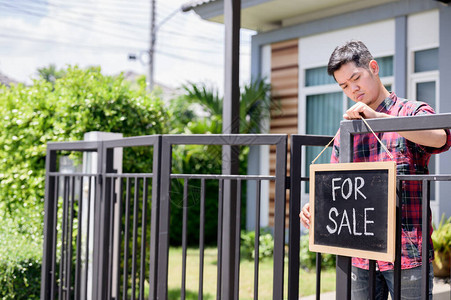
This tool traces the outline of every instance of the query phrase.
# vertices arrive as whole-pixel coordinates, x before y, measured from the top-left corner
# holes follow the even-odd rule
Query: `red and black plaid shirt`
[[[422,181],[404,181],[402,185],[402,222],[401,268],[406,269],[421,266],[422,240]],[[446,130],[447,138],[446,144],[440,148],[432,148],[410,142],[395,132],[376,133],[397,161],[397,175],[428,174],[428,165],[431,155],[448,150],[451,145],[451,138],[449,130]],[[379,106],[375,111],[394,116],[413,116],[435,114],[434,110],[426,103],[410,101],[399,98],[392,92]],[[388,155],[372,133],[354,136],[354,152],[353,162],[371,162],[392,160]],[[335,140],[330,163],[339,163],[339,135]],[[368,269],[368,259],[352,258],[353,265],[360,268]],[[393,264],[388,262],[376,261],[380,271],[393,270]],[[430,249],[433,247],[429,236]],[[431,250],[430,259],[434,256]],[[430,222],[430,231],[432,234],[432,227]]]

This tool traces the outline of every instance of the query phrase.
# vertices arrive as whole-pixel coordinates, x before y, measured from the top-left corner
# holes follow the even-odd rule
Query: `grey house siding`
[[[396,92],[399,97],[407,98],[407,16],[403,15],[395,18],[395,44],[394,67],[394,77],[395,75],[394,83],[396,88]]]
[[[375,7],[315,21],[292,26],[276,30],[258,34],[252,37],[251,50],[251,77],[258,76],[260,72],[261,47],[264,45],[291,39],[299,38],[331,31],[370,23],[390,19],[401,17],[406,17],[407,15],[435,9],[440,9],[441,15],[446,14],[442,11],[449,11],[451,8],[432,0],[407,0],[394,3],[390,3]],[[400,21],[396,23],[396,30],[398,30],[398,26],[403,27],[407,26]]]
[[[439,40],[440,44],[439,49],[439,88],[440,110],[442,113],[447,112],[451,112],[451,35],[448,30],[451,28],[451,6],[441,6],[439,12]],[[446,213],[449,217],[451,214],[451,188],[451,182],[441,183],[439,189],[440,197],[440,211]],[[440,173],[445,174],[451,174],[451,150],[440,155]]]

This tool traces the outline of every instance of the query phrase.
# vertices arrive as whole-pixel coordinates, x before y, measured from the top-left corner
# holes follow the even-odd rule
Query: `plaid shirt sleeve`
[[[445,129],[447,140],[446,138],[446,143],[440,148],[435,148],[426,146],[418,145],[421,149],[427,153],[434,154],[436,154],[444,152],[450,149],[451,145],[451,138],[450,131],[449,129]],[[428,104],[421,102],[415,102],[419,104],[413,115],[416,116],[435,114],[435,111]]]

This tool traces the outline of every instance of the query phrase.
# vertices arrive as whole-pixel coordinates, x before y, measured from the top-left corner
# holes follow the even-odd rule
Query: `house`
[[[350,102],[333,79],[326,74],[326,67],[329,56],[335,47],[348,40],[357,39],[363,40],[381,66],[381,79],[388,89],[396,92],[398,96],[427,102],[433,106],[438,113],[451,113],[451,58],[451,9],[450,0],[253,0],[241,0],[241,27],[258,31],[252,38],[251,55],[251,77],[265,76],[271,80],[274,99],[281,104],[281,114],[270,119],[269,133],[306,134],[333,135],[338,128],[343,113]],[[451,182],[434,182],[431,194],[431,206],[434,223],[437,224],[441,214],[451,215]],[[215,22],[223,22],[223,12],[224,0],[202,0],[185,4],[184,9],[192,9],[202,18]],[[430,164],[431,173],[450,174],[451,153],[447,152],[434,157]],[[261,163],[253,163],[256,172],[264,173],[269,169],[266,151],[260,151]],[[303,170],[305,175],[309,163],[321,149],[307,149],[304,156],[305,160]],[[270,199],[262,213],[267,212],[269,218],[260,225],[272,225],[272,204]],[[321,162],[327,162],[331,152],[320,157]],[[303,202],[308,200],[307,187],[303,191]]]

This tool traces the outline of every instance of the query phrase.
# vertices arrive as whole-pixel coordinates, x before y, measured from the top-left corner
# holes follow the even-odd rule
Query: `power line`
[[[125,21],[121,17],[117,16],[119,18],[114,18],[110,15],[105,15],[95,11],[95,16],[100,17],[100,21],[108,22],[120,26],[124,25],[132,27],[135,29],[141,29],[148,25],[144,23],[132,23]],[[72,9],[67,9],[61,6],[57,6],[53,5],[57,9],[53,11],[59,14],[58,16],[64,15],[65,18],[67,18],[67,13],[75,16],[78,18],[84,18],[90,21],[89,15],[94,15],[93,10],[87,11],[75,11]],[[0,4],[3,4],[9,6],[9,8],[17,9],[25,13],[24,8],[29,9],[25,12],[38,14],[39,16],[46,17],[52,17],[49,15],[42,15],[41,8],[34,5],[39,3],[30,2],[24,6],[20,7],[9,5],[11,4],[3,3],[0,0]],[[131,19],[136,20],[136,16],[129,15],[126,19]],[[146,23],[149,21],[146,17]]]
[[[21,12],[25,13],[25,14],[37,17],[44,17],[55,20],[59,22],[67,24],[72,26],[76,26],[78,28],[82,28],[91,32],[96,31],[94,32],[101,33],[102,33],[112,37],[116,37],[124,39],[138,41],[143,43],[143,39],[134,38],[130,36],[126,36],[102,30],[92,28],[82,23],[77,23],[72,21],[68,19],[62,19],[52,16],[47,16],[36,12],[24,10],[20,8],[8,4],[2,3],[0,3],[0,6],[3,6],[10,9],[14,9]]]
[[[59,45],[64,46],[69,46],[72,48],[76,48],[80,47],[85,48],[102,49],[114,49],[126,51],[143,51],[143,49],[126,46],[105,44],[103,45],[91,45],[79,43],[72,43],[67,41],[57,40],[52,40],[41,37],[37,37],[36,35],[32,36],[23,35],[24,32],[11,31],[12,34],[0,34],[0,37],[21,40],[29,42],[39,42],[43,43]],[[216,51],[197,48],[193,48],[180,46],[177,46],[177,49],[187,51],[202,53],[213,54],[221,54],[220,48]],[[159,43],[158,47],[170,48],[174,48],[174,45],[171,45],[163,43]]]
[[[133,29],[144,30],[147,25],[140,25],[113,19],[106,20],[102,19],[98,19],[98,21],[106,22],[111,24],[120,26],[123,25],[127,26]],[[19,11],[18,13],[23,12],[21,13],[30,14],[39,17],[47,17],[55,19],[59,21],[63,21],[61,19],[43,15],[42,13],[35,11],[26,10],[6,4],[11,9],[15,9]],[[195,38],[207,41],[223,43],[223,41],[211,38],[211,36],[197,35],[190,35],[189,38]],[[162,30],[162,31],[166,32],[170,35],[174,35],[184,37],[186,37],[186,33],[181,33],[180,31]],[[70,12],[73,14],[80,18],[80,17],[88,20],[92,20],[87,16],[78,14],[75,12]],[[101,33],[106,33],[110,35],[110,32],[102,31],[89,27],[89,30],[94,31],[98,31]],[[178,10],[172,12],[172,15],[167,16],[165,20],[167,20],[177,12]],[[131,37],[125,37],[121,35],[113,34],[116,36],[129,39]],[[164,27],[166,28],[170,27],[171,24],[167,24],[170,25]],[[133,39],[138,40],[142,42],[142,39]],[[70,25],[74,25],[71,21]],[[74,19],[69,19],[65,18],[68,20],[72,20]],[[0,5],[5,3],[0,3]],[[30,6],[26,8],[31,8]],[[175,19],[171,20],[174,21]],[[161,21],[160,24],[161,27]]]
[[[223,66],[218,64],[212,63],[207,62],[203,60],[201,60],[190,58],[185,57],[175,54],[166,52],[162,52],[157,50],[155,52],[158,54],[162,55],[179,60],[185,61],[189,61],[202,64],[206,66],[215,67],[223,67]]]
[[[101,46],[97,45],[90,45],[78,43],[72,43],[65,41],[59,41],[46,39],[27,36],[19,35],[15,33],[11,34],[0,33],[0,37],[4,38],[22,40],[28,42],[36,42],[49,44],[53,44],[61,46],[67,46],[73,48],[88,48],[102,50],[102,51],[107,50],[119,50],[128,51],[132,49],[136,51],[141,51],[141,48],[132,48],[128,46],[110,45],[106,44]]]
[[[96,4],[93,4],[89,2],[82,2],[60,1],[62,2],[56,1],[52,1],[52,3],[40,1],[22,0],[23,1],[30,1],[31,3],[45,6],[60,7],[64,7],[64,8],[69,6],[76,7],[84,9],[90,9],[90,10],[94,9],[98,11],[100,5]],[[102,10],[110,10],[114,12],[122,12],[126,11],[139,13],[143,11],[144,8],[149,8],[147,1],[145,6],[140,7],[136,7],[136,2],[134,0],[131,4],[135,6],[131,6],[129,3],[123,2],[120,4],[114,4],[114,2],[109,1],[108,3],[104,2],[101,5]]]
[[[96,15],[103,17],[100,19],[96,19],[99,21],[123,27],[126,26],[135,30],[146,30],[147,24],[140,24],[132,23],[121,20],[114,19],[109,17],[104,17],[104,15],[98,14],[96,11]],[[206,34],[209,36],[197,35],[191,35],[189,36],[205,40],[222,43],[223,41],[212,39],[211,35]],[[173,17],[171,24],[167,24],[164,28],[170,28],[174,23],[178,23],[177,29],[180,27],[184,27],[187,23],[180,23],[184,21],[174,18]],[[69,12],[75,15],[79,18],[83,18],[88,20],[92,20],[88,16],[84,15],[79,12],[75,12],[72,10],[66,10],[65,13]],[[187,33],[182,33],[176,30],[177,31],[165,30],[171,34],[185,37]],[[180,10],[178,9],[166,16],[162,22],[169,19],[171,17]],[[34,13],[40,16],[44,17],[40,12],[32,11],[27,11],[27,13]],[[45,3],[39,2],[36,4],[43,4]],[[56,6],[50,2],[49,5]],[[26,8],[37,8],[35,7],[28,7]],[[56,7],[61,8],[61,5]],[[34,1],[30,3],[35,4]],[[183,14],[178,16],[184,16]],[[205,26],[201,28],[205,29]],[[144,34],[142,32],[138,34]],[[28,1],[30,0],[23,0]]]
[[[24,1],[30,1],[28,5],[43,5],[47,5],[55,8],[61,11],[67,12],[69,10],[77,14],[88,14],[94,12],[99,16],[111,17],[113,15],[118,16],[129,19],[138,20],[143,20],[148,21],[147,16],[143,14],[148,10],[148,8],[144,9],[140,9],[132,12],[127,12],[122,9],[117,10],[109,8],[110,12],[109,10],[102,6],[100,11],[98,7],[81,7],[76,5],[58,4],[49,3],[47,4],[40,2],[35,2],[28,0]]]
[[[137,13],[124,14],[124,10],[119,10],[110,14],[106,14],[104,9],[102,6],[102,10],[95,10],[95,8],[89,8],[88,10],[76,6],[64,5],[58,5],[51,3],[47,3],[46,5],[53,7],[59,12],[70,13],[79,16],[84,16],[84,14],[92,14],[95,12],[95,16],[101,17],[116,23],[123,25],[130,25],[138,27],[138,26],[143,25],[147,26],[147,24],[139,23],[132,23],[123,21],[122,17],[133,20],[138,20],[137,16],[141,16],[141,20],[148,22],[147,16],[143,15],[137,15]],[[29,0],[22,0],[24,1],[28,1],[28,5],[33,5],[27,8],[39,8],[40,4],[44,5],[45,3],[40,2],[36,2]],[[138,13],[142,14],[144,10],[137,10]],[[121,17],[120,19],[114,19],[113,16],[114,15],[117,17]],[[38,4],[38,7],[34,6]]]
[[[76,43],[72,43],[64,41],[57,41],[24,36],[17,35],[17,34],[12,35],[0,33],[0,38],[3,38],[21,40],[27,42],[35,42],[39,43],[52,44],[65,47],[70,47],[71,49],[78,48],[82,48],[82,50],[100,50],[110,52],[114,52],[118,50],[129,51],[129,50],[142,51],[143,49],[114,45],[105,45],[101,46]],[[191,62],[200,63],[206,65],[211,65],[217,67],[221,67],[221,65],[207,62],[202,60],[195,59],[191,57],[187,56],[181,56],[181,55],[163,51],[156,49],[154,53],[172,58],[179,60],[187,61]],[[195,51],[197,49],[183,49],[186,50],[191,50]]]

